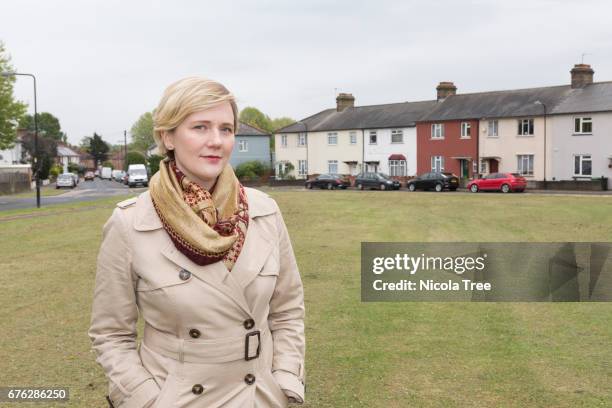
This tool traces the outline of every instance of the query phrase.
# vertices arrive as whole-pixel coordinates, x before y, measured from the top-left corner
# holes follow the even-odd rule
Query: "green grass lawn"
[[[360,241],[612,241],[612,196],[567,196],[431,193],[335,191],[282,191],[269,189],[269,193],[278,201],[289,229],[305,287],[307,319],[307,407],[612,407],[612,303],[561,304],[545,303],[360,303]],[[105,407],[106,379],[94,360],[87,334],[97,255],[102,227],[120,196],[99,201],[0,214],[0,287],[1,362],[0,385],[70,386],[72,407]]]

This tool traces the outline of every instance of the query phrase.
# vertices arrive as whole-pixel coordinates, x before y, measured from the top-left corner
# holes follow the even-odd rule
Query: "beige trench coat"
[[[204,267],[195,264],[175,248],[164,229],[147,192],[118,204],[103,230],[103,239],[99,253],[91,323],[89,334],[99,362],[109,380],[109,398],[115,407],[127,408],[210,407],[287,407],[289,394],[304,399],[304,364],[305,348],[303,287],[286,227],[276,202],[263,192],[246,187],[250,220],[243,249],[230,273],[221,261]],[[136,325],[139,310],[144,319],[144,335],[138,348]]]

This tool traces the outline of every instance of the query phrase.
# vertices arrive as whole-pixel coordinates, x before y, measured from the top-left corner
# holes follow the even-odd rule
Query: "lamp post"
[[[546,104],[538,100],[533,103],[535,104],[544,106],[543,107],[544,111],[544,161],[543,159],[544,167],[543,179],[544,183],[544,188],[546,188],[546,159],[547,153],[546,149],[547,135],[547,109]]]
[[[36,77],[32,74],[12,72],[2,72],[1,75],[3,77],[20,76],[28,76],[33,78],[34,92],[34,124],[35,128],[34,149],[34,170],[36,189],[36,198],[37,208],[40,208],[40,180],[39,173],[40,167],[38,145],[38,134],[37,111],[37,98],[36,81]]]

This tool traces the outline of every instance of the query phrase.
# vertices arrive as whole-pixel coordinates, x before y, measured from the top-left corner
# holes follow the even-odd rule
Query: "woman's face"
[[[173,132],[163,132],[162,137],[167,150],[173,150],[177,167],[190,179],[208,190],[212,188],[217,178],[229,160],[235,142],[234,117],[233,111],[229,102],[225,102],[212,108],[196,112],[188,116]]]

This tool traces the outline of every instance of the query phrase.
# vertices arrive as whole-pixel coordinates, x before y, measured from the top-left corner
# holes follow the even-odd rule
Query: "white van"
[[[109,181],[112,177],[112,168],[110,167],[102,167],[101,173],[100,174],[100,178],[103,179],[109,179]]]
[[[148,179],[147,172],[146,168],[144,164],[131,164],[128,168],[128,186],[133,187],[140,184],[146,187],[148,186]]]

